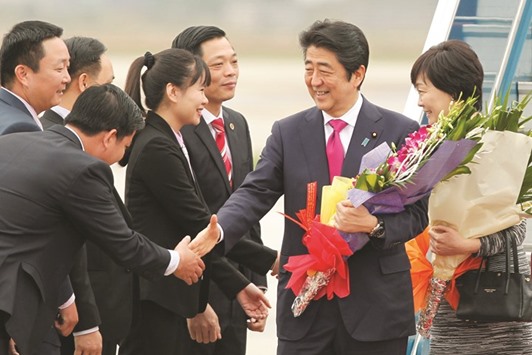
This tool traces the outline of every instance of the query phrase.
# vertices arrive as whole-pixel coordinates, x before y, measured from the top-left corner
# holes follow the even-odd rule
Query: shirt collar
[[[70,112],[71,111],[63,107],[58,105],[51,108],[51,109],[59,115],[64,119],[66,118],[66,117]]]
[[[323,111],[322,112],[324,119],[324,125],[327,125],[328,122],[333,119],[341,119],[349,125],[353,127],[355,126],[356,122],[362,106],[363,100],[362,95],[358,94],[358,97],[354,105],[343,115],[339,117],[333,117]]]
[[[219,115],[215,115],[206,109],[204,108],[202,112],[202,116],[207,124],[210,125],[212,122],[213,121],[218,118],[221,117],[223,118],[223,110],[221,107]]]
[[[78,139],[81,145],[82,150],[85,151],[84,145],[80,137],[77,133],[77,132],[67,125],[64,127],[66,128],[72,132]]]

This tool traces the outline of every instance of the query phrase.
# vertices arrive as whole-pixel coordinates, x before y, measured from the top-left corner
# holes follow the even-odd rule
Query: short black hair
[[[333,52],[338,60],[346,70],[347,78],[349,81],[353,73],[362,65],[367,69],[369,60],[369,46],[366,38],[362,30],[353,24],[341,21],[334,21],[327,19],[321,21],[316,21],[307,30],[302,32],[299,37],[299,41],[305,56],[308,48],[312,46],[319,48],[323,48]]]
[[[420,56],[415,62],[412,67],[410,76],[412,84],[416,86],[416,81],[419,75],[426,76],[436,88],[450,95],[456,101],[461,95],[464,100],[474,95],[477,99],[476,108],[481,111],[482,103],[482,87],[484,76],[483,68],[477,55],[468,43],[458,40],[448,40],[432,47]]]
[[[68,49],[70,57],[70,63],[68,71],[72,79],[78,76],[84,72],[94,76],[98,75],[101,69],[101,57],[107,49],[100,41],[94,38],[84,37],[73,37],[64,41]]]
[[[26,21],[15,25],[4,37],[0,51],[0,85],[7,87],[12,83],[15,77],[15,67],[21,64],[28,66],[35,72],[39,72],[39,62],[45,55],[42,42],[55,37],[62,37],[63,29],[55,25],[41,21]]]
[[[195,55],[202,57],[203,55],[201,47],[202,43],[217,38],[226,37],[226,33],[221,29],[215,26],[191,26],[184,30],[179,34],[175,38],[172,43],[172,48],[176,48],[185,49],[189,51]]]
[[[117,138],[122,138],[130,135],[136,131],[142,129],[145,125],[142,113],[138,106],[124,91],[112,84],[106,84],[92,86],[79,95],[74,104],[71,112],[65,119],[65,124],[70,124],[76,127],[89,136],[93,136],[103,131],[117,130]]]

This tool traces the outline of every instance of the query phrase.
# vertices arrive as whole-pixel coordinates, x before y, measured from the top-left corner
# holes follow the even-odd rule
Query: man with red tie
[[[183,127],[182,132],[201,191],[211,212],[216,213],[236,188],[241,185],[248,173],[253,170],[253,156],[248,123],[242,114],[222,105],[234,97],[239,74],[238,56],[223,30],[214,26],[193,26],[182,31],[173,41],[172,47],[186,49],[202,58],[208,65],[212,81],[205,89],[205,94],[209,101],[202,113],[202,119],[198,126]],[[211,282],[209,298],[209,303],[217,315],[222,334],[221,339],[209,344],[195,344],[194,353],[205,355],[221,355],[225,354],[244,355],[246,351],[246,338],[247,328],[256,331],[263,331],[267,319],[247,321],[243,310],[233,297],[222,290],[215,282]],[[251,271],[245,267],[227,259],[239,272],[245,284],[251,282],[265,291],[267,285],[265,276]],[[260,225],[256,223],[243,232],[246,242],[252,241],[261,244]],[[205,312],[189,320],[189,329],[194,339],[199,342],[197,335],[199,326],[209,315]],[[277,254],[271,249],[271,258],[264,261],[272,263]]]

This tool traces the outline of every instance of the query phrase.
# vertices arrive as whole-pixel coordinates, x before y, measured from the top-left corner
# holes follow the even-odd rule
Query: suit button
[[[128,273],[132,272],[131,271],[131,269],[127,268],[124,270]]]

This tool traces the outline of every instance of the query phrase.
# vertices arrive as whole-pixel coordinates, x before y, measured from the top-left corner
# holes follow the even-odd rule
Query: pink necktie
[[[341,173],[344,157],[344,149],[340,137],[340,133],[347,125],[347,123],[339,119],[329,120],[328,124],[333,128],[333,131],[329,138],[327,142],[326,151],[329,167],[330,182],[332,182],[334,176],[338,176],[342,174]]]
[[[215,138],[216,144],[221,154],[230,185],[232,186],[232,175],[231,170],[232,166],[228,154],[228,146],[226,141],[225,134],[224,123],[222,118],[218,118],[214,120],[211,123],[216,133]]]

